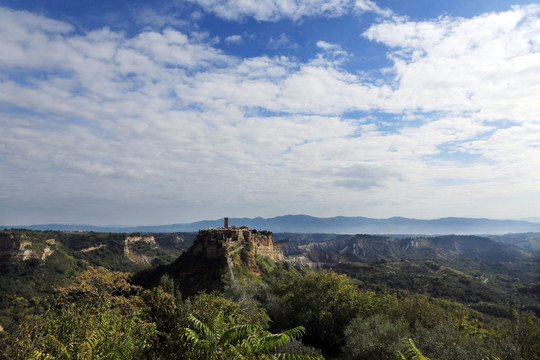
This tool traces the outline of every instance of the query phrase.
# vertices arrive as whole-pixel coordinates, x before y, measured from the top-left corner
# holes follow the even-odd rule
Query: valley
[[[540,316],[540,254],[538,250],[538,233],[511,234],[486,237],[465,235],[424,236],[354,235],[313,233],[275,233],[243,227],[232,226],[205,229],[195,233],[113,233],[58,231],[43,231],[16,229],[0,231],[0,325],[8,333],[47,310],[46,299],[53,297],[72,283],[73,279],[96,267],[127,273],[133,285],[151,289],[170,281],[169,291],[173,294],[177,291],[186,302],[197,301],[203,292],[226,295],[236,303],[264,311],[273,320],[268,330],[279,331],[297,325],[286,319],[297,315],[286,315],[287,308],[302,298],[302,290],[298,287],[311,276],[340,284],[343,275],[354,296],[371,296],[386,316],[394,316],[393,306],[406,306],[411,301],[419,301],[444,319],[464,311],[482,332],[504,333],[503,328],[515,323],[517,314],[531,314],[532,324],[537,324]],[[322,344],[311,320],[298,318],[299,324],[306,326],[305,345],[320,347],[326,358],[346,358],[347,348],[339,345],[345,336],[344,324],[334,330],[340,336],[327,338]],[[409,318],[417,339],[424,339],[414,324],[414,318]],[[289,281],[301,281],[291,288],[284,288]],[[365,306],[364,298],[357,306]]]

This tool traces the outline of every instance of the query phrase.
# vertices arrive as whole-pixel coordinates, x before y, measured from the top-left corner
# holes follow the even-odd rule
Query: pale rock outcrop
[[[129,246],[134,243],[142,241],[145,242],[149,243],[152,247],[157,247],[154,236],[128,236],[124,241],[124,254],[128,256],[131,252]]]
[[[26,261],[33,258],[38,258],[38,256],[36,252],[30,248],[32,244],[30,241],[22,241],[20,243],[18,256],[22,258],[22,260]]]
[[[80,250],[80,252],[85,253],[86,253],[100,249],[104,247],[106,247],[106,245],[104,244],[103,244],[96,246],[87,248],[85,249]]]
[[[129,260],[133,262],[147,267],[151,266],[151,259],[144,255],[135,252],[130,249],[130,245],[140,242],[146,242],[152,247],[156,248],[158,246],[155,240],[154,236],[127,236],[124,242],[124,254]]]

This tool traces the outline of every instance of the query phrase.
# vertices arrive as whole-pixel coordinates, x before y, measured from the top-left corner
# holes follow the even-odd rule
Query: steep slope
[[[284,261],[284,255],[280,248],[274,245],[272,233],[265,231],[259,231],[245,227],[234,227],[212,228],[199,231],[191,247],[176,260],[169,265],[162,265],[155,268],[139,272],[133,278],[134,283],[148,287],[157,284],[162,276],[166,274],[170,276],[180,288],[183,294],[187,296],[203,290],[210,291],[223,288],[224,284],[232,279],[244,277],[255,279],[261,275],[261,270],[258,265],[257,257],[262,257],[277,261]]]

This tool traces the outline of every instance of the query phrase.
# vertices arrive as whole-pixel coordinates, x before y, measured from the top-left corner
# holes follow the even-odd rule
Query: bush
[[[309,271],[304,274],[290,273],[279,282],[274,284],[272,291],[277,298],[269,296],[265,305],[270,316],[274,321],[276,326],[282,329],[300,325],[306,327],[305,343],[321,348],[324,350],[339,351],[344,341],[344,330],[351,320],[360,314],[364,317],[379,313],[393,304],[394,298],[390,296],[381,296],[369,291],[359,291],[349,278],[344,275],[339,275],[331,271]]]
[[[418,327],[414,338],[418,344],[422,344],[422,352],[432,359],[456,360],[471,359],[482,359],[484,355],[480,343],[473,337],[463,335],[450,320],[439,324],[433,328],[429,329]]]
[[[142,358],[155,339],[156,333],[155,324],[143,318],[146,307],[136,293],[141,290],[127,283],[127,274],[112,273],[102,268],[91,268],[79,277],[72,286],[62,289],[57,297],[51,300],[49,309],[41,316],[20,326],[14,333],[7,335],[5,357],[12,359],[45,358],[93,358],[97,359],[108,358],[137,359]]]
[[[396,354],[400,347],[401,340],[410,336],[409,323],[403,319],[394,321],[384,314],[377,314],[366,318],[358,317],[353,320],[345,330],[346,345],[345,350],[350,359],[380,360],[395,359]]]

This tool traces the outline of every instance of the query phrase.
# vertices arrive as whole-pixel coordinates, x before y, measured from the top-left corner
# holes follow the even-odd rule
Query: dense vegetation
[[[488,326],[472,316],[471,312],[455,304],[447,304],[425,296],[410,294],[400,296],[357,289],[348,277],[328,271],[286,272],[284,277],[272,284],[232,283],[222,292],[202,293],[183,300],[179,290],[167,276],[163,277],[160,286],[147,290],[131,285],[127,273],[111,272],[103,268],[89,268],[69,286],[60,289],[45,301],[43,313],[24,322],[14,331],[4,334],[2,357],[8,359],[63,359],[80,358],[103,359],[166,359],[175,358],[198,359],[238,359],[287,358],[285,354],[302,354],[298,358],[320,358],[321,352],[328,358],[361,359],[394,359],[399,350],[405,352],[402,339],[413,339],[424,355],[432,359],[480,359],[496,354],[502,359],[538,359],[540,355],[540,323],[532,314],[515,311],[505,326]]]
[[[159,275],[157,286],[142,287],[134,285],[129,272],[118,272],[124,259],[112,259],[103,267],[91,267],[86,253],[74,252],[69,249],[98,247],[106,238],[115,244],[115,234],[93,234],[82,244],[72,244],[53,233],[25,232],[36,239],[35,249],[44,248],[47,240],[56,236],[56,251],[43,260],[15,261],[5,255],[2,282],[4,318],[21,313],[1,335],[0,358],[13,359],[284,359],[322,358],[333,359],[422,359],[421,355],[432,360],[493,359],[531,360],[540,359],[540,320],[535,313],[538,309],[538,263],[531,257],[522,262],[476,261],[464,258],[360,262],[343,261],[332,269],[298,270],[285,263],[277,263],[261,255],[255,258],[262,275],[239,276],[248,271],[240,266],[235,281],[228,281],[221,291],[190,293],[166,274]],[[51,281],[37,292],[23,293],[36,288],[40,276]],[[35,281],[29,288],[25,281]],[[100,237],[99,241],[91,240],[91,236]],[[104,254],[99,261],[107,261]]]
[[[339,273],[347,274],[361,288],[383,292],[387,291],[396,292],[403,291],[426,295],[459,303],[488,315],[498,318],[511,318],[512,309],[517,305],[540,316],[540,253],[496,242],[488,238],[473,236],[442,236],[427,238],[392,238],[374,235],[339,235],[322,237],[318,235],[311,238],[305,234],[301,237],[288,235],[280,244],[293,260],[312,267],[331,269]],[[520,238],[517,233],[499,238],[509,239]]]
[[[190,233],[164,234],[152,234],[157,245],[153,246],[143,241],[130,244],[131,259],[124,255],[125,239],[130,236],[141,236],[145,234],[137,233],[132,234],[83,232],[39,231],[13,229],[0,231],[0,326],[8,329],[34,313],[42,311],[41,298],[52,293],[55,288],[68,285],[74,277],[82,272],[89,266],[101,266],[111,270],[130,272],[138,271],[148,266],[136,261],[135,256],[142,254],[154,264],[171,262],[191,245],[194,235]]]

